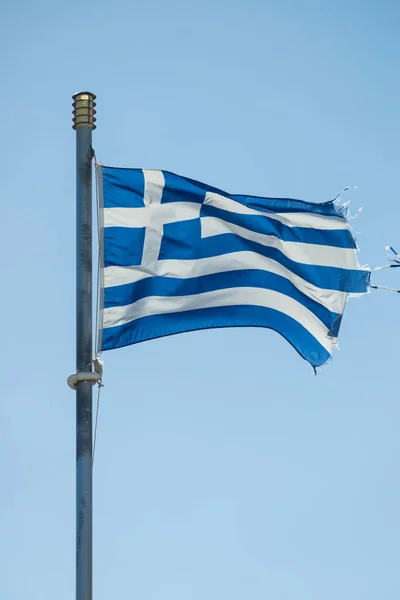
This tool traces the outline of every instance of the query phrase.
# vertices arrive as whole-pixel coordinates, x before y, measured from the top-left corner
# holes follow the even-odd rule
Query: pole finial
[[[72,96],[73,100],[73,129],[75,130],[80,127],[88,127],[93,130],[97,127],[95,124],[96,120],[95,116],[96,112],[95,108],[96,104],[95,100],[96,96],[92,93],[86,91],[77,93]]]

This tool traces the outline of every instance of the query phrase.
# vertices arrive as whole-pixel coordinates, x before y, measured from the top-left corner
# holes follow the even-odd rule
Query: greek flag
[[[338,333],[347,298],[351,294],[361,294],[368,291],[370,272],[359,267],[356,254],[356,245],[346,218],[346,207],[335,201],[318,204],[298,200],[267,198],[230,194],[202,183],[166,171],[116,168],[97,166],[100,203],[100,220],[104,234],[104,262],[101,266],[101,349],[107,350],[173,334],[209,328],[241,326],[267,327],[278,332],[316,369],[330,358]]]

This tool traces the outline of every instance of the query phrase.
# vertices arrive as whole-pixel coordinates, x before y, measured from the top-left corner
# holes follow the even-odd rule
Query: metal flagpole
[[[73,128],[76,132],[76,223],[77,227],[76,248],[76,361],[77,373],[69,378],[69,383],[76,391],[76,600],[92,600],[92,386],[98,379],[98,375],[92,372],[93,346],[92,335],[92,161],[93,157],[92,140],[92,131],[95,127],[95,95],[89,92],[81,92],[73,96]]]

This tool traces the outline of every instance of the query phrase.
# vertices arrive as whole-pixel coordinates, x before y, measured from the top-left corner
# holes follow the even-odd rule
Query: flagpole
[[[95,95],[89,92],[81,92],[73,96],[73,128],[76,132],[76,349],[76,372],[73,386],[76,390],[76,600],[92,600],[92,388],[94,381],[92,370],[93,349],[92,314],[92,162],[93,158],[92,139],[92,131],[95,127]]]

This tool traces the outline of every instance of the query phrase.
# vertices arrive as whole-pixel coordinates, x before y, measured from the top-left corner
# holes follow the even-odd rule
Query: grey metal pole
[[[76,380],[76,600],[92,600],[92,391],[93,381],[85,379],[85,373],[92,373],[93,346],[92,319],[92,151],[92,131],[95,127],[94,95],[88,92],[74,94],[74,123],[73,127],[76,131],[76,224],[77,228],[76,247],[76,360],[77,372],[82,376]]]

